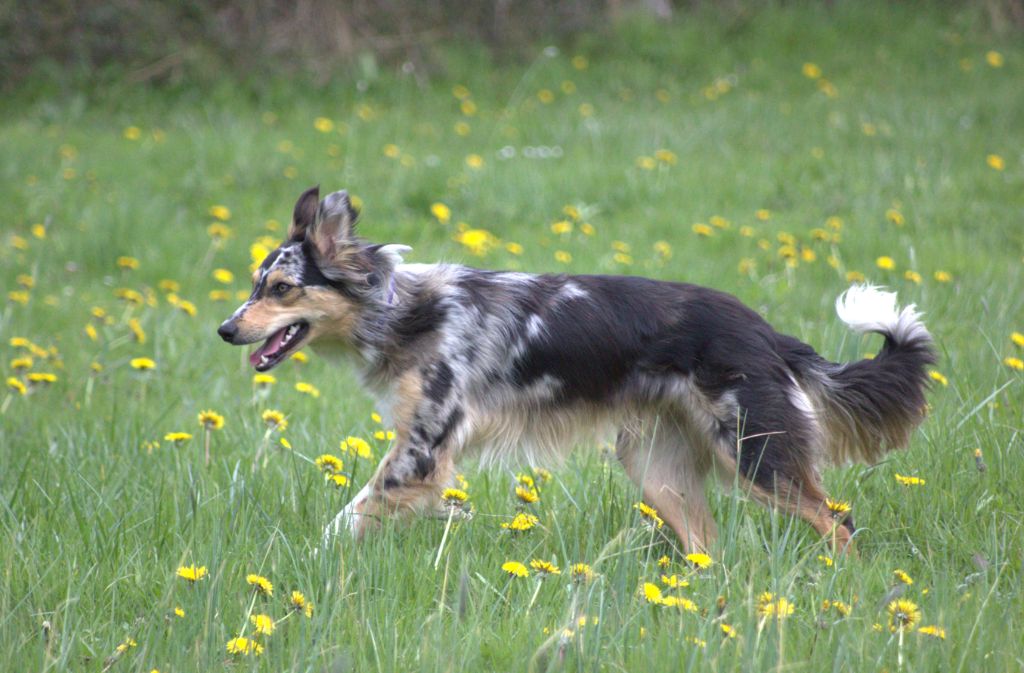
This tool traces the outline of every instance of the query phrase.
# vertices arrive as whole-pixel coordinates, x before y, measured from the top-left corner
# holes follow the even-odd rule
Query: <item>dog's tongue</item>
[[[251,354],[249,358],[251,365],[254,366],[260,362],[261,357],[265,355],[269,357],[276,353],[281,347],[283,339],[288,327],[284,327],[267,339],[263,345]]]

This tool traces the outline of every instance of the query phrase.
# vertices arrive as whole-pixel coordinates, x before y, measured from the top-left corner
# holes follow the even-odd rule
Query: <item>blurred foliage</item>
[[[48,0],[41,2],[0,1],[0,84],[4,89],[50,83],[73,84],[113,81],[160,84],[211,81],[226,74],[255,80],[269,73],[301,73],[322,84],[339,72],[366,74],[382,64],[399,64],[422,80],[441,68],[437,53],[453,43],[476,42],[499,58],[514,57],[540,39],[565,40],[583,31],[600,32],[627,13],[649,13],[665,21],[691,12],[716,12],[726,22],[742,22],[778,0],[562,0],[497,0],[470,2],[459,0],[210,0]],[[959,5],[980,17],[976,24],[999,33],[1024,28],[1024,0],[956,0],[938,4]]]

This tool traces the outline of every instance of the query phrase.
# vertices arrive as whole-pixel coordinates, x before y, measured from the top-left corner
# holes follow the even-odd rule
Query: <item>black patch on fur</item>
[[[414,469],[414,473],[420,480],[424,480],[435,468],[436,462],[432,454],[411,447],[408,452],[413,459],[415,464]]]
[[[401,486],[401,482],[395,477],[388,476],[384,478],[382,485],[383,489],[392,489],[397,488]]]
[[[447,314],[447,309],[436,296],[422,298],[396,319],[392,328],[399,347],[407,346],[417,339],[435,331],[441,326]]]
[[[449,415],[439,434],[435,439],[431,447],[432,451],[438,448],[443,441],[448,437],[463,417],[463,412],[461,408],[455,408]]]
[[[329,287],[350,299],[358,299],[358,294],[350,284],[343,281],[331,279],[324,275],[315,262],[315,252],[313,244],[308,240],[304,240],[301,245],[303,260],[300,279],[303,286],[314,286]]]
[[[433,372],[427,374],[428,378],[424,392],[427,398],[438,403],[443,402],[447,397],[453,385],[454,374],[450,366],[446,363],[442,361],[434,367]]]

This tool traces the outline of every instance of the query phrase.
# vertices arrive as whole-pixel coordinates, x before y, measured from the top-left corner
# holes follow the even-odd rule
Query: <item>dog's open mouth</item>
[[[249,357],[251,365],[258,371],[263,372],[272,368],[278,364],[293,350],[301,343],[309,328],[309,324],[305,322],[296,322],[274,333],[255,351]]]

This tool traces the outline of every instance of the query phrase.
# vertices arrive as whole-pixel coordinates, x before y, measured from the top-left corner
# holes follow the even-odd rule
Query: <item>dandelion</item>
[[[273,634],[275,627],[274,621],[268,614],[260,614],[250,615],[250,621],[254,626],[257,634],[262,635],[269,636]]]
[[[833,518],[838,519],[849,513],[852,509],[850,503],[846,501],[835,501],[830,498],[826,498],[825,504],[830,513]]]
[[[1015,357],[1010,356],[1003,359],[1003,364],[1012,369],[1019,371],[1024,371],[1024,362],[1021,358]]]
[[[645,582],[642,587],[642,593],[644,598],[648,603],[657,604],[662,604],[664,600],[663,594],[660,588],[655,584],[649,582]]]
[[[666,568],[670,565],[671,561],[670,557],[666,555],[662,555],[657,561],[658,566],[661,568]]]
[[[314,119],[313,125],[316,130],[321,133],[329,133],[334,130],[335,126],[334,122],[329,118],[320,116]]]
[[[231,228],[219,222],[214,222],[207,226],[207,234],[214,242],[219,243],[230,237],[232,232]]]
[[[735,638],[737,637],[737,633],[734,627],[726,623],[720,623],[720,628],[724,636],[729,639]]]
[[[763,618],[775,618],[781,620],[793,614],[795,607],[790,601],[783,597],[776,598],[771,592],[765,592],[759,596],[757,606],[757,614]]]
[[[661,579],[662,583],[671,588],[685,588],[690,586],[690,582],[686,579],[676,574],[667,576],[665,575],[661,575]]]
[[[818,555],[817,560],[821,562],[826,567],[831,567],[835,564],[831,557],[824,555]]]
[[[576,563],[571,565],[569,570],[572,581],[576,583],[585,583],[590,581],[596,576],[589,564],[583,563]]]
[[[542,578],[552,575],[561,575],[561,570],[551,562],[539,559],[532,559],[529,566]]]
[[[936,370],[932,370],[927,373],[931,379],[939,383],[944,387],[948,386],[948,380],[946,376]]]
[[[690,553],[685,556],[685,560],[697,569],[707,569],[712,565],[713,561],[709,555],[702,553]]]
[[[557,250],[554,254],[555,260],[560,263],[567,264],[572,261],[572,256],[569,252],[561,250]]]
[[[266,388],[276,383],[277,381],[276,377],[270,374],[262,373],[258,373],[253,376],[253,384],[259,387]]]
[[[879,256],[876,260],[876,266],[881,269],[886,270],[891,270],[895,268],[895,262],[891,257],[887,256]]]
[[[282,412],[273,409],[269,409],[262,412],[261,418],[267,425],[269,430],[284,431],[288,426],[288,422]]]
[[[273,584],[266,578],[257,574],[248,574],[246,577],[246,581],[249,585],[253,586],[256,592],[261,595],[267,597],[272,597],[273,593]]]
[[[10,367],[15,370],[26,369],[30,369],[33,365],[34,362],[32,358],[33,357],[26,356],[22,357],[14,358],[10,361]]]
[[[449,207],[443,203],[437,202],[431,205],[430,209],[431,213],[440,223],[445,224],[450,221],[451,211]]]
[[[290,359],[303,364],[308,362],[308,355],[301,351],[297,351],[290,356]]]
[[[131,637],[127,637],[123,642],[116,646],[115,650],[118,654],[122,654],[129,649],[137,646],[137,642]]]
[[[906,572],[901,569],[895,569],[893,572],[895,579],[899,582],[905,585],[913,585],[913,580]]]
[[[634,503],[634,509],[638,510],[645,522],[653,528],[661,528],[665,522],[658,515],[657,510],[642,502]]]
[[[306,598],[302,592],[298,591],[292,591],[289,601],[289,606],[291,610],[298,612],[303,612],[307,618],[311,618],[313,614],[314,608],[313,603]]]
[[[854,270],[846,272],[846,278],[847,282],[861,282],[865,281],[865,276],[862,272]]]
[[[492,249],[500,245],[501,241],[489,231],[482,229],[468,229],[459,232],[454,239],[461,244],[471,253],[478,256],[484,256],[489,253]]]
[[[121,256],[117,258],[116,263],[119,268],[130,270],[136,270],[139,266],[139,260],[133,257],[127,256]]]
[[[319,398],[320,392],[317,387],[309,383],[300,381],[295,384],[294,389],[301,393],[309,395],[314,398]]]
[[[986,162],[989,167],[997,171],[1003,171],[1005,167],[1005,162],[1003,158],[999,155],[995,154],[989,154],[986,158]]]
[[[141,345],[146,343],[147,339],[147,336],[139,320],[135,318],[131,318],[128,322],[128,326],[131,331],[136,342]]]
[[[1024,348],[1024,334],[1015,331],[1011,333],[1011,340],[1015,345],[1019,347]]]
[[[186,615],[185,611],[179,606],[177,606],[173,609],[173,613],[179,618],[184,618]]]
[[[6,380],[7,387],[18,394],[23,396],[27,394],[27,389],[24,383],[16,377],[8,377]]]
[[[686,636],[685,641],[690,643],[702,649],[706,648],[706,641],[695,636]]]
[[[138,357],[130,360],[130,365],[133,369],[142,371],[155,369],[156,365],[155,361],[147,357]]]
[[[203,410],[198,415],[198,422],[200,426],[207,430],[219,430],[223,428],[225,421],[223,416],[212,410]]]
[[[323,472],[328,475],[337,474],[343,470],[343,461],[339,458],[331,454],[322,454],[314,460],[314,465]]]
[[[468,495],[465,490],[454,488],[446,488],[442,493],[441,498],[444,505],[450,508],[462,508],[468,500]]]
[[[244,656],[252,655],[257,656],[263,653],[264,649],[263,645],[245,637],[240,636],[227,641],[226,649],[229,654],[238,654]]]
[[[515,489],[515,494],[523,503],[530,504],[537,502],[539,499],[539,493],[534,487],[517,486]]]
[[[539,518],[533,515],[520,512],[514,516],[511,521],[501,523],[501,528],[515,532],[524,532],[530,530],[539,523]]]
[[[223,222],[229,220],[231,217],[231,213],[230,209],[222,205],[212,205],[208,210],[209,215]]]
[[[713,235],[714,233],[713,229],[708,225],[703,223],[694,223],[691,228],[694,233],[700,236],[709,237]]]
[[[213,270],[212,275],[213,279],[218,282],[224,284],[228,284],[232,283],[234,279],[234,275],[230,270],[223,268],[217,268]]]
[[[1003,55],[999,52],[994,50],[990,50],[985,54],[986,63],[993,68],[999,68],[1003,66],[1005,62]]]
[[[585,56],[579,55],[575,55],[571,60],[572,66],[577,70],[581,71],[587,69],[589,65],[589,61]]]
[[[529,576],[529,571],[525,565],[519,562],[513,561],[508,561],[501,565],[501,569],[513,578],[525,578]]]
[[[524,251],[523,245],[513,242],[507,242],[505,246],[506,251],[514,255],[522,255]]]
[[[50,372],[29,372],[26,377],[29,383],[55,383],[59,378],[54,374]]]
[[[572,222],[568,220],[562,220],[551,224],[550,229],[553,234],[558,235],[564,235],[572,233],[574,226]]]
[[[805,62],[802,67],[802,74],[809,79],[819,79],[822,75],[822,71],[820,67],[814,63],[810,62]]]
[[[347,476],[343,474],[334,474],[326,476],[326,480],[334,484],[337,488],[342,488],[348,485],[349,481]]]
[[[758,209],[755,213],[755,218],[761,221],[768,221],[771,217],[771,211],[767,209]]]
[[[932,275],[937,282],[946,283],[950,282],[952,280],[952,276],[948,271],[939,270]]]
[[[840,617],[847,617],[852,611],[852,607],[843,601],[826,599],[822,601],[822,612],[828,612],[833,609]]]
[[[907,599],[897,599],[889,603],[887,609],[889,616],[889,632],[906,631],[912,631],[920,620],[922,615],[917,605],[913,602]]]
[[[175,443],[180,443],[192,439],[192,434],[185,432],[170,432],[164,435],[164,440]]]
[[[655,169],[657,165],[656,161],[653,157],[647,156],[639,156],[635,161],[636,166],[641,169],[646,170],[651,170]]]
[[[362,458],[369,459],[373,454],[371,446],[362,438],[349,435],[346,439],[342,448],[350,453]]]
[[[917,633],[942,640],[946,640],[946,632],[944,628],[936,625],[926,625],[928,626],[923,626],[917,629]]]
[[[206,566],[199,566],[192,565],[188,566],[182,566],[177,569],[177,576],[193,584],[206,577],[207,573],[207,569]]]
[[[664,164],[669,165],[676,165],[678,158],[674,152],[666,149],[659,149],[654,154],[655,159]]]
[[[894,208],[890,208],[885,212],[885,216],[888,221],[897,226],[903,226],[905,222],[905,218],[900,211]]]
[[[653,248],[656,254],[662,259],[666,260],[672,257],[672,246],[666,241],[660,240],[654,243]]]
[[[475,170],[479,170],[484,166],[484,162],[483,158],[479,155],[474,153],[469,155],[465,158],[465,162],[468,167]]]
[[[916,284],[920,284],[922,280],[920,273],[910,270],[904,271],[904,278]]]
[[[895,473],[894,477],[899,484],[906,486],[920,486],[926,484],[925,479],[914,476],[906,476]]]

